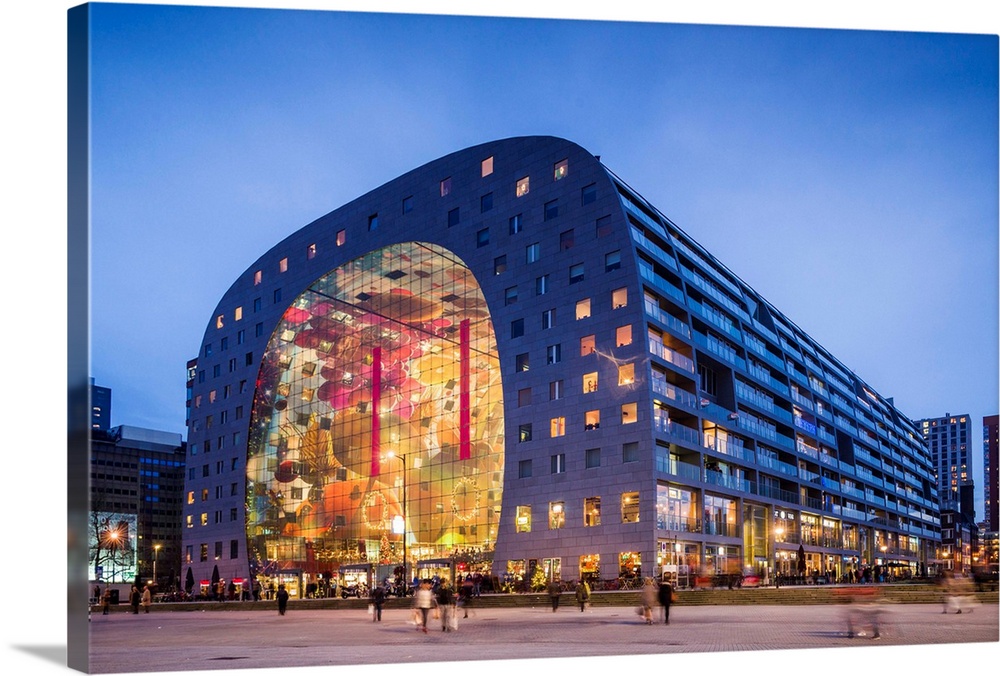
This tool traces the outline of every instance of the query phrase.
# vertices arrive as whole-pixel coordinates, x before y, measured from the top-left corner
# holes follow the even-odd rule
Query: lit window
[[[630,424],[637,421],[637,404],[633,402],[624,404],[623,404],[621,408],[622,424]]]
[[[585,498],[584,509],[584,525],[590,527],[599,526],[601,522],[601,502],[600,497]]]
[[[595,352],[596,350],[596,342],[595,335],[589,335],[581,338],[580,343],[580,356],[586,356]]]
[[[336,246],[343,246],[346,242],[346,230],[338,230],[336,237]]]
[[[440,182],[440,195],[443,197],[448,195],[451,191],[451,177],[445,179]]]
[[[516,197],[520,197],[527,194],[529,191],[529,177],[526,176],[518,180],[516,186]]]
[[[208,514],[206,511],[205,513],[201,513],[200,518],[200,522],[202,526],[206,526],[208,523]]]
[[[216,328],[219,329],[223,328],[224,324],[224,315],[218,315],[217,318],[216,324]]]
[[[554,169],[554,180],[559,180],[563,178],[567,175],[568,171],[568,159],[565,159],[555,164]]]
[[[612,293],[612,307],[615,309],[624,308],[627,304],[627,288],[623,288],[615,289]]]
[[[524,423],[519,426],[519,443],[527,442],[532,440],[532,423]]]
[[[619,381],[619,386],[630,385],[634,383],[634,364],[632,363],[620,365],[618,369]]]
[[[193,515],[188,515],[186,518],[186,527],[188,528],[192,528],[194,524],[193,521]]]
[[[639,492],[629,492],[621,494],[622,520],[623,523],[635,523],[639,521]]]
[[[583,393],[589,393],[596,392],[598,388],[598,372],[594,372],[583,375]]]
[[[217,391],[213,389],[213,390],[210,391],[209,396],[209,402],[213,404],[216,400],[217,396]]]
[[[316,248],[316,244],[310,244],[307,248],[307,260],[311,260],[315,257],[317,249]]]
[[[254,285],[258,285],[261,284],[262,280],[262,272],[263,271],[259,270],[254,272]]]
[[[593,410],[585,412],[585,429],[590,430],[599,429],[600,425],[600,410]]]
[[[234,316],[235,321],[241,321],[243,317],[243,310],[242,306],[240,306],[236,308],[235,307]]]
[[[591,303],[589,298],[578,301],[576,304],[576,319],[579,320],[589,318],[591,314]]]
[[[288,260],[286,256],[279,261],[279,273],[283,273],[287,271],[288,267]]]
[[[188,493],[187,500],[187,504],[194,504],[195,500],[194,491],[189,491]]]
[[[625,326],[618,327],[616,331],[616,343],[618,347],[628,346],[632,343],[632,325],[623,325]]]
[[[531,531],[531,506],[517,506],[516,511],[516,532],[521,533],[526,533]]]
[[[549,529],[559,529],[563,527],[565,523],[565,517],[564,502],[553,502],[549,504]]]
[[[481,176],[485,177],[493,173],[493,155],[481,161]]]
[[[565,435],[565,417],[555,417],[550,420],[550,437],[560,437]]]

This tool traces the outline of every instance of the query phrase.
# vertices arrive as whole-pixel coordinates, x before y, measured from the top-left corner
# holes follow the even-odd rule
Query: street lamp
[[[158,582],[156,570],[157,564],[158,552],[163,545],[157,544],[153,546],[154,553],[153,570],[153,582],[154,586],[158,586]]]
[[[407,569],[407,527],[406,523],[407,517],[406,488],[406,458],[405,454],[399,454],[394,451],[389,451],[387,455],[390,459],[394,457],[399,459],[401,464],[401,503],[402,515],[393,519],[392,529],[394,533],[398,533],[402,534],[403,548],[403,595],[405,597],[409,588],[410,580]]]

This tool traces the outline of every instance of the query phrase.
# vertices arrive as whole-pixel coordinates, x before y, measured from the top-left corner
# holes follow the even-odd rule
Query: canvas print
[[[956,652],[997,644],[997,35],[90,2],[69,10],[70,320],[81,337],[70,345],[69,667],[94,674],[311,667],[413,670],[495,669],[509,659],[540,671],[553,659],[645,658],[716,653],[743,661],[776,651],[895,646]]]

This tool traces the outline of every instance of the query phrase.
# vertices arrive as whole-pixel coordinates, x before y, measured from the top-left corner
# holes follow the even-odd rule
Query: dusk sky
[[[326,213],[426,162],[469,146],[510,136],[543,134],[564,137],[587,149],[741,278],[911,419],[961,413],[971,416],[973,468],[982,519],[982,417],[998,412],[998,50],[996,17],[974,14],[984,4],[956,1],[946,17],[914,11],[903,19],[878,9],[879,1],[839,13],[781,15],[778,2],[761,2],[756,16],[732,8],[739,3],[707,3],[702,13],[638,11],[644,3],[622,2],[620,15],[588,10],[589,2],[483,2],[486,18],[452,16],[464,3],[410,3],[435,16],[348,13],[270,8],[400,9],[402,2],[216,2],[245,8],[99,4],[94,8],[92,57],[91,376],[113,391],[112,422],[185,434],[185,363],[197,355],[214,306],[238,275],[275,243]],[[5,126],[21,164],[8,184],[17,219],[7,231],[23,231],[23,251],[65,253],[65,10],[77,3],[54,3],[5,22],[5,60],[19,103]],[[26,334],[16,331],[7,354],[20,353],[14,377],[30,388],[16,403],[49,399],[65,380],[65,303],[52,302],[57,323],[47,386],[32,369]],[[64,257],[32,254],[9,274],[5,316],[22,316],[29,285],[65,301]],[[26,444],[45,420],[31,420],[19,443]],[[863,26],[860,30],[766,26]],[[574,17],[557,20],[499,17],[511,15]]]

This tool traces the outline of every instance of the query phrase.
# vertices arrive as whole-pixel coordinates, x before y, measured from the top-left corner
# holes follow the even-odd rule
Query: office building
[[[839,578],[859,569],[887,564],[900,575],[919,574],[936,561],[941,531],[934,471],[918,426],[582,147],[553,137],[522,137],[473,146],[414,169],[291,234],[262,254],[235,280],[213,311],[191,367],[183,565],[204,591],[213,580],[286,584],[295,595],[323,594],[330,582],[380,581],[407,566],[406,575],[484,573],[501,584],[536,584],[545,579],[633,580],[663,574],[688,587],[703,577],[735,573],[758,579],[809,572]]]
[[[111,388],[96,386],[92,377],[90,383],[91,411],[91,429],[106,432],[109,430],[111,421]]]

